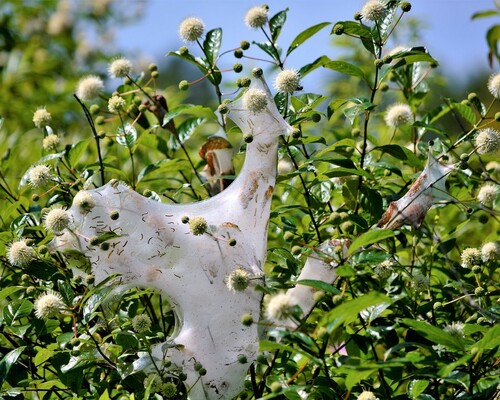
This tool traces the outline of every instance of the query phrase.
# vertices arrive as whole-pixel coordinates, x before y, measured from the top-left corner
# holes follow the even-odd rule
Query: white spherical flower
[[[108,68],[108,72],[111,77],[116,78],[124,78],[128,76],[131,72],[133,67],[131,61],[125,58],[118,58],[111,62]]]
[[[463,338],[464,336],[464,323],[460,322],[453,322],[449,325],[445,326],[443,330],[453,336],[459,338]]]
[[[465,248],[461,254],[461,266],[464,268],[469,268],[474,266],[480,263],[482,258],[482,255],[480,250],[476,248]]]
[[[65,308],[62,298],[59,293],[49,290],[35,300],[35,314],[37,318],[44,319],[53,317],[59,315]]]
[[[95,200],[91,194],[87,191],[83,190],[79,192],[78,192],[74,198],[73,203],[80,211],[83,214],[90,212],[95,205],[96,204]]]
[[[33,167],[28,171],[28,180],[33,188],[39,188],[49,183],[52,179],[50,167],[46,165],[41,164]]]
[[[412,124],[414,119],[412,111],[409,105],[401,103],[396,103],[390,106],[389,106],[386,112],[385,119],[386,124],[391,127],[398,127],[404,125]]]
[[[387,11],[385,5],[381,1],[377,0],[370,0],[362,7],[361,14],[364,19],[373,21],[377,21],[384,17]]]
[[[45,215],[44,220],[44,224],[47,230],[52,231],[55,235],[63,233],[64,229],[68,228],[72,220],[71,214],[66,210],[61,207],[56,207],[51,210]]]
[[[132,320],[132,327],[135,332],[139,333],[143,333],[149,331],[151,327],[151,320],[149,316],[145,314],[139,314],[141,315],[136,315]]]
[[[124,109],[126,103],[125,101],[121,96],[115,95],[108,100],[108,110],[113,113],[117,113]]]
[[[256,6],[249,9],[245,15],[245,23],[248,27],[252,29],[256,29],[262,27],[267,23],[268,19],[268,11],[269,11],[268,7],[263,5],[264,6]]]
[[[293,310],[294,304],[291,298],[285,293],[280,293],[274,295],[270,298],[266,308],[266,315],[268,319],[277,320],[284,320],[288,318],[291,314]]]
[[[500,260],[500,242],[489,242],[485,244],[481,247],[481,251],[482,259],[485,262],[494,262],[498,260]]]
[[[495,98],[499,99],[500,97],[500,73],[498,73],[490,76],[487,86],[489,91]]]
[[[81,79],[78,84],[76,93],[78,98],[82,100],[91,100],[98,97],[103,89],[104,88],[104,84],[101,78],[92,74]]]
[[[49,124],[52,118],[50,113],[47,111],[45,107],[39,107],[35,112],[33,116],[33,122],[37,128],[43,128]]]
[[[47,151],[52,151],[56,149],[60,143],[60,137],[54,134],[51,134],[43,138],[42,147]]]
[[[492,128],[486,128],[480,130],[477,135],[475,139],[475,144],[477,148],[477,152],[480,154],[492,153],[497,151],[500,146],[500,132]]]
[[[235,293],[245,290],[248,286],[250,282],[249,274],[245,269],[238,268],[228,275],[226,279],[226,285],[229,290]]]
[[[194,17],[190,17],[183,20],[180,25],[179,30],[179,35],[181,39],[187,42],[193,42],[199,39],[203,34],[205,28],[205,24],[200,18]]]
[[[300,75],[296,70],[292,69],[288,69],[280,72],[277,76],[274,83],[274,88],[278,91],[284,93],[292,93],[298,89],[300,82]]]
[[[7,251],[7,257],[10,263],[17,266],[22,267],[28,265],[35,257],[35,252],[33,248],[26,243],[28,242],[24,239],[21,239],[10,244]]]
[[[373,392],[369,391],[363,391],[357,398],[357,400],[378,400]]]
[[[498,193],[498,189],[497,185],[493,184],[486,184],[481,187],[477,195],[477,200],[482,204],[491,208],[496,200],[496,198]]]
[[[256,88],[249,88],[243,96],[243,103],[246,108],[253,113],[257,113],[263,111],[266,107],[268,103],[267,95],[264,90]]]

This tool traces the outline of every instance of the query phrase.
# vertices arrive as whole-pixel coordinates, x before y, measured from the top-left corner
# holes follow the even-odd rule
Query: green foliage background
[[[279,154],[281,169],[273,199],[266,268],[266,295],[292,287],[308,255],[338,264],[336,282],[308,282],[318,290],[316,306],[310,315],[295,315],[302,322],[297,330],[269,329],[261,343],[262,353],[251,367],[241,399],[264,398],[309,399],[350,399],[369,389],[380,399],[493,399],[497,395],[500,334],[498,323],[498,260],[480,262],[476,270],[461,267],[461,253],[467,248],[480,248],[484,243],[498,241],[498,210],[476,202],[477,191],[486,183],[499,186],[498,153],[478,156],[473,141],[477,129],[496,125],[498,104],[486,90],[456,99],[438,97],[431,88],[444,87],[437,62],[423,45],[387,56],[391,35],[408,34],[400,1],[388,1],[388,16],[374,24],[354,20],[313,25],[289,43],[280,43],[280,30],[286,22],[287,10],[270,10],[270,22],[262,31],[262,39],[242,53],[269,60],[272,68],[264,69],[268,79],[287,66],[284,58],[321,30],[331,30],[333,44],[347,49],[340,61],[319,53],[315,62],[298,67],[302,78],[321,68],[331,70],[333,84],[322,93],[277,94],[275,100],[281,112],[301,134],[282,138]],[[143,195],[166,202],[198,201],[210,195],[199,174],[205,164],[197,152],[209,136],[223,130],[235,149],[236,171],[243,163],[245,146],[237,129],[217,112],[218,107],[246,87],[245,80],[216,66],[242,63],[241,77],[252,76],[244,58],[234,58],[234,49],[225,49],[221,29],[210,27],[199,45],[169,53],[172,58],[195,66],[212,94],[210,103],[197,102],[186,93],[159,80],[169,71],[136,70],[115,88],[110,81],[101,99],[87,104],[95,131],[72,95],[81,77],[89,73],[105,77],[109,53],[79,49],[78,24],[102,29],[124,19],[114,7],[93,8],[86,2],[71,16],[73,23],[49,29],[50,18],[65,11],[59,2],[30,3],[27,7],[13,0],[2,4],[0,108],[1,126],[0,291],[0,381],[2,398],[148,399],[185,397],[182,372],[168,378],[178,389],[171,397],[163,386],[154,385],[136,360],[173,331],[174,317],[164,299],[150,290],[140,288],[110,299],[110,288],[76,271],[89,272],[84,258],[46,253],[52,234],[41,225],[43,210],[54,205],[70,206],[74,195],[83,188],[97,186],[113,178],[123,180]],[[430,151],[457,166],[447,179],[448,199],[432,208],[418,229],[405,226],[394,231],[373,229],[390,202],[401,198],[422,171]],[[68,312],[46,320],[35,317],[36,299],[49,289],[60,293]],[[385,109],[395,101],[409,104],[416,122],[393,130],[384,123]],[[26,237],[37,254],[30,264],[20,267],[8,261],[9,244]],[[31,188],[25,175],[31,166],[42,163],[52,166],[55,181],[43,190]],[[313,251],[329,239],[344,239],[353,243],[348,255],[335,245],[327,255]],[[33,111],[44,105],[53,117],[49,128],[38,129],[32,125]],[[116,91],[127,103],[120,116],[108,112],[107,100]],[[146,332],[138,332],[132,324],[135,316],[147,314],[152,324]],[[49,151],[42,148],[42,139],[53,132],[62,139],[58,148]],[[497,27],[486,34],[494,62]],[[120,137],[128,123],[135,127]]]

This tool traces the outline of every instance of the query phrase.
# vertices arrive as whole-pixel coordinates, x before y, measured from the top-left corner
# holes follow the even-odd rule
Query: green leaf
[[[487,31],[486,38],[489,48],[491,55],[495,55],[498,59],[499,57],[498,46],[497,44],[500,38],[500,25],[494,25]],[[490,61],[490,66],[491,64],[491,59]]]
[[[365,75],[363,71],[358,67],[353,64],[349,63],[345,61],[335,60],[337,61],[331,61],[325,64],[324,67],[342,73],[352,76],[358,77],[362,79],[366,82],[367,80]]]
[[[203,117],[208,119],[215,120],[217,119],[212,109],[208,108],[210,107],[197,106],[190,104],[182,104],[165,114],[162,125],[164,128],[172,120],[177,117],[183,115],[187,115],[199,117]]]
[[[333,331],[344,324],[348,324],[356,320],[360,312],[370,307],[388,302],[391,303],[391,299],[383,294],[376,292],[372,292],[341,304],[328,312],[323,318],[320,323],[323,327],[326,325],[329,332]]]
[[[298,284],[308,286],[322,291],[326,293],[329,293],[333,295],[340,294],[340,292],[337,288],[332,285],[322,281],[306,279],[302,279],[304,280],[299,280],[295,283]]]
[[[456,102],[455,102],[451,104],[452,109],[458,112],[469,124],[474,125],[475,125],[476,121],[476,116],[474,112],[470,106],[466,105]]]
[[[376,229],[367,232],[358,237],[350,246],[348,251],[348,255],[351,255],[357,250],[361,247],[370,245],[381,241],[391,237],[394,237],[395,235],[394,231],[390,230],[380,229]]]
[[[477,348],[479,352],[484,352],[482,351],[494,349],[500,346],[500,325],[497,324],[489,328],[488,330],[480,340],[471,347]]]
[[[200,117],[195,118],[191,118],[186,120],[180,124],[177,128],[177,137],[171,135],[168,142],[168,147],[174,151],[178,150],[191,136],[194,133],[195,129],[206,121],[206,118]]]
[[[375,55],[374,41],[372,31],[366,26],[356,22],[350,21],[340,21],[335,24],[330,34],[334,34],[336,25],[342,25],[345,34],[359,37],[363,45],[370,53]]]
[[[22,346],[15,349],[6,354],[0,361],[0,388],[2,387],[4,382],[11,367],[16,363],[18,359],[26,348],[26,346]]]
[[[431,325],[426,322],[409,319],[406,318],[402,320],[402,323],[410,327],[422,336],[431,341],[437,344],[441,344],[451,350],[458,351],[464,351],[464,345],[459,339],[445,331],[437,327]]]
[[[256,45],[262,50],[270,56],[273,60],[278,61],[280,60],[281,51],[280,47],[276,45],[274,46],[269,42],[257,42],[253,41],[252,43]]]
[[[216,28],[209,31],[206,35],[205,39],[203,43],[204,52],[207,57],[207,60],[210,65],[214,65],[217,61],[220,49],[222,42],[222,34],[223,32],[221,28]]]
[[[328,63],[332,61],[329,57],[325,56],[321,56],[311,63],[307,64],[304,66],[300,68],[298,72],[301,77],[304,77],[311,72],[320,67],[323,67]]]
[[[121,331],[123,332],[118,332],[116,336],[116,343],[121,346],[122,346],[124,350],[133,349],[134,349],[138,348],[139,342],[135,335],[129,332]]]
[[[286,54],[287,56],[304,42],[317,33],[327,26],[331,24],[330,22],[324,22],[312,26],[303,31],[297,35],[290,45],[288,49]]]
[[[19,300],[9,304],[3,311],[5,323],[10,326],[19,319],[25,317],[29,315],[33,309],[33,305],[29,300],[23,299],[24,300]]]
[[[499,11],[497,10],[484,10],[486,11],[482,11],[474,13],[471,17],[472,20],[476,19],[489,17],[492,16],[497,16],[499,15]]]
[[[309,353],[299,348],[295,348],[291,346],[284,344],[266,340],[261,340],[259,343],[259,351],[263,352],[266,351],[271,351],[280,350],[288,352],[292,354],[296,354],[297,353],[302,355],[309,359],[312,359],[315,363],[321,364],[321,360],[314,357]]]
[[[131,124],[127,122],[122,126],[118,127],[117,132],[116,139],[119,144],[130,149],[131,149],[133,145],[137,139],[137,131],[135,127]]]
[[[58,283],[59,292],[61,295],[64,301],[67,305],[73,305],[74,295],[75,297],[74,292],[69,283],[63,280],[58,280],[57,285]]]
[[[281,11],[276,14],[270,19],[269,24],[271,32],[271,35],[273,43],[277,43],[276,42],[280,34],[281,30],[283,26],[286,21],[288,9],[287,7],[286,9]]]
[[[34,365],[38,367],[40,365],[46,361],[51,358],[54,353],[54,351],[46,348],[37,347],[37,353],[33,361],[34,361]]]
[[[67,145],[65,149],[65,158],[67,162],[70,166],[75,166],[75,165],[88,148],[89,140],[84,140],[72,145]]]
[[[412,397],[412,399],[417,400],[420,394],[422,394],[428,386],[429,385],[429,381],[423,380],[412,380],[408,386],[408,395]]]
[[[386,153],[396,158],[404,161],[408,161],[408,165],[422,169],[422,164],[421,160],[416,157],[413,152],[399,145],[395,144],[390,144],[388,145],[379,146],[375,146],[373,150],[383,151],[381,152]]]
[[[420,62],[424,62],[431,63],[434,65],[439,65],[439,63],[430,55],[425,47],[414,47],[408,50],[403,50],[392,55],[393,60],[400,60],[389,69],[393,70],[397,69],[403,66],[412,64]]]
[[[26,288],[22,286],[9,286],[0,291],[0,302],[1,302],[8,297],[17,292],[21,290],[25,290]]]

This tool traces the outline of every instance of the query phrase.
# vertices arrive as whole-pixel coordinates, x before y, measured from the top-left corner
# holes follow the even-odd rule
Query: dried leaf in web
[[[405,195],[397,201],[391,202],[388,208],[376,226],[386,229],[396,229],[404,225],[409,225],[415,228],[419,228],[423,221],[427,212],[437,201],[449,198],[445,185],[448,174],[453,170],[453,165],[442,164],[429,152],[428,161],[423,171]]]

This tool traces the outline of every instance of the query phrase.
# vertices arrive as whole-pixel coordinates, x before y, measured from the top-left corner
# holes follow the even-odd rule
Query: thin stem
[[[101,185],[104,185],[105,179],[104,170],[104,166],[100,146],[100,140],[97,133],[94,122],[90,113],[84,103],[80,100],[76,94],[72,95],[74,96],[83,109],[92,131],[94,139],[96,143],[97,153],[98,153],[99,169],[101,177]]]

